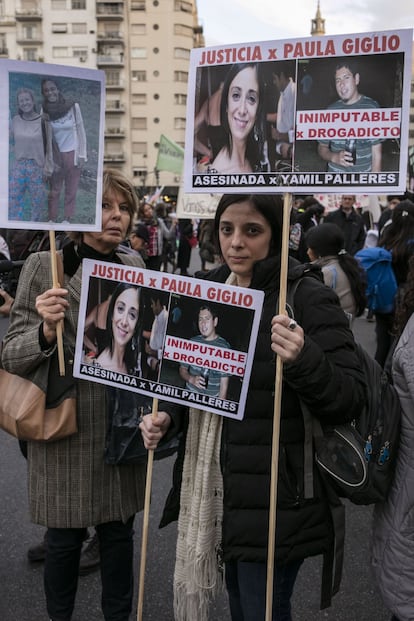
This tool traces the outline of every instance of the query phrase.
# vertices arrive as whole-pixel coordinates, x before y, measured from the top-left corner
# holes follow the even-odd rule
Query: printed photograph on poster
[[[17,229],[21,228],[59,230],[101,230],[101,211],[105,98],[104,72],[96,70],[21,61],[0,60],[0,79],[4,89],[4,96],[0,101],[0,126],[4,136],[9,136],[8,147],[2,151],[3,163],[1,167],[0,214],[0,226]]]
[[[253,192],[283,191],[339,192],[345,190],[363,193],[375,187],[375,192],[404,191],[410,96],[412,30],[379,32],[285,41],[250,43],[232,47],[198,48],[191,51],[185,162],[185,192]]]
[[[243,418],[248,385],[263,301],[263,292],[252,290],[243,291],[236,287],[160,272],[84,259],[83,265],[82,286],[74,368],[74,376],[122,389],[239,419]]]

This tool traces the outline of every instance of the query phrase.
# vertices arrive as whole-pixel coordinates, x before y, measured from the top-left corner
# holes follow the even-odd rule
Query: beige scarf
[[[220,564],[223,506],[223,484],[220,463],[222,416],[208,412],[190,409],[182,479],[174,580],[174,616],[176,621],[208,621],[209,602],[223,589],[223,573]],[[231,274],[226,283],[235,284],[235,275]]]

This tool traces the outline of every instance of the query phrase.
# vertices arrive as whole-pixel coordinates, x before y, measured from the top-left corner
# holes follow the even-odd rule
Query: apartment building
[[[168,172],[155,170],[159,141],[162,134],[184,147],[188,73],[191,48],[204,45],[203,31],[198,21],[196,0],[0,0],[0,57],[102,69],[106,76],[105,165],[118,168],[135,180],[137,186],[148,187],[163,184],[172,195],[177,193],[180,178]]]

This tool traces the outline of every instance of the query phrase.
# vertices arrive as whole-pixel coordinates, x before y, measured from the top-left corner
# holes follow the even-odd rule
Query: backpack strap
[[[328,608],[331,604],[332,598],[339,590],[342,576],[344,556],[345,524],[345,508],[333,487],[321,472],[321,476],[328,500],[334,533],[334,543],[323,556],[320,609]],[[300,399],[300,404],[303,416],[304,426],[304,499],[310,499],[314,497],[314,483],[313,479],[314,457],[314,439],[323,435],[322,427],[318,419],[312,415],[307,405]],[[289,315],[294,319],[294,298],[299,285],[306,276],[303,274],[288,283],[286,304]]]

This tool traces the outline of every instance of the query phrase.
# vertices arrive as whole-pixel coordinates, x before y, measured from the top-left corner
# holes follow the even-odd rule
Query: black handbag
[[[104,458],[106,463],[111,465],[147,463],[148,451],[144,445],[139,425],[143,416],[152,414],[152,397],[122,389],[107,387],[107,401],[108,423]],[[160,442],[159,446],[154,450],[154,459],[158,460],[174,454],[178,449],[180,438],[180,433],[171,438]]]

